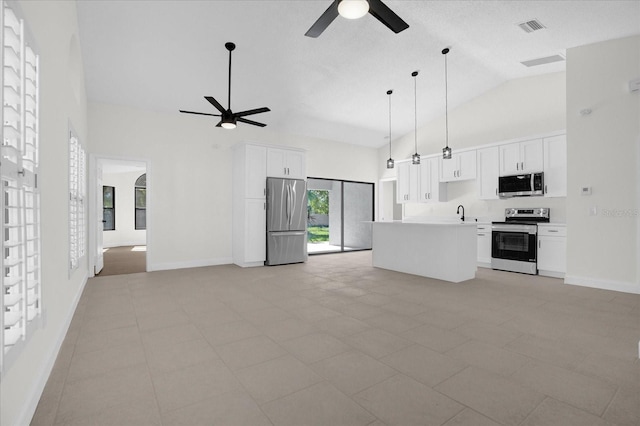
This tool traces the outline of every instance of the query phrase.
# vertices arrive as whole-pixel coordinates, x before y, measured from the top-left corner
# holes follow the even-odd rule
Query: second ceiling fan
[[[240,122],[265,128],[266,124],[243,118],[250,115],[271,111],[266,107],[265,107],[233,113],[230,107],[231,91],[231,52],[236,48],[235,44],[231,42],[225,43],[225,47],[229,52],[229,67],[228,90],[228,108],[226,109],[215,99],[210,96],[205,96],[205,99],[215,107],[221,114],[214,114],[182,110],[178,110],[182,113],[211,116],[221,117],[220,121],[215,127],[222,127],[226,129],[232,129],[236,127],[236,123]]]
[[[335,0],[305,34],[306,36],[316,38],[329,26],[339,14],[349,19],[356,19],[363,16],[368,12],[390,29],[396,34],[408,28],[410,26],[380,0]]]

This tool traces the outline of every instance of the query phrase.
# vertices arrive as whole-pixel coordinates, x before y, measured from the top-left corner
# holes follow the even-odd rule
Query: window
[[[135,183],[134,193],[135,201],[135,230],[146,230],[146,173],[138,178]]]
[[[111,186],[103,186],[103,231],[115,230],[115,187]]]
[[[38,187],[39,153],[39,101],[38,80],[39,58],[25,38],[27,30],[25,24],[6,3],[0,0],[0,30],[3,34],[1,59],[2,65],[2,79],[0,121],[2,128],[0,183],[0,204],[2,210],[0,272],[0,306],[2,313],[0,317],[0,369],[4,370],[15,360],[33,332],[39,325],[42,311],[40,265],[41,261],[40,216],[40,196]]]
[[[85,209],[86,187],[85,181],[86,171],[86,167],[85,152],[73,130],[69,130],[69,245],[70,269],[73,270],[78,267],[80,259],[85,256],[86,248],[86,232],[85,221],[86,213]]]

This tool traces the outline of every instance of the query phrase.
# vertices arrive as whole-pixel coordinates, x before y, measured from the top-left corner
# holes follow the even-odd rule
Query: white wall
[[[629,93],[628,81],[640,77],[640,37],[636,36],[574,48],[567,51],[567,134],[569,166],[567,207],[568,229],[568,248],[567,281],[573,283],[640,293],[638,233],[639,211],[638,188],[639,182],[638,145],[640,141],[640,92]],[[592,196],[581,196],[579,192],[581,186],[591,186]],[[592,114],[581,116],[578,112],[586,108],[592,109]],[[596,215],[589,214],[592,207],[596,208]]]
[[[69,275],[68,238],[68,130],[70,121],[85,148],[87,140],[86,103],[82,65],[78,43],[78,27],[74,1],[38,2],[24,1],[17,4],[33,34],[40,59],[40,175],[38,180],[41,192],[42,278],[42,299],[44,326],[33,335],[18,359],[3,375],[0,386],[0,425],[28,424],[49,375],[79,297],[85,283],[88,271],[86,258],[81,261],[78,269]],[[61,353],[60,362],[70,362],[71,353]],[[70,330],[68,338],[76,336],[77,330]]]
[[[565,73],[554,73],[509,81],[456,108],[449,111],[449,145],[453,150],[548,133],[566,129]],[[478,200],[476,183],[475,181],[448,182],[448,201],[435,204],[410,203],[405,205],[405,216],[456,216],[456,207],[460,204],[464,205],[466,216],[497,220],[504,218],[504,209],[508,207],[550,207],[553,221],[564,222],[566,218],[566,203],[564,198],[544,198],[536,197],[505,200]],[[444,116],[418,129],[418,152],[422,155],[440,154],[445,144],[445,123]],[[414,132],[392,142],[392,156],[396,161],[409,158],[415,152]],[[388,170],[385,164],[389,154],[388,145],[378,149],[378,166],[380,178],[394,177],[396,169]],[[449,90],[455,90],[455,83],[451,81]]]
[[[103,186],[113,186],[115,189],[115,230],[103,231],[103,247],[112,247],[136,245],[146,245],[146,230],[135,230],[135,208],[134,189],[136,180],[145,172],[141,171],[121,173],[103,173]]]
[[[256,142],[307,149],[307,176],[377,182],[377,150],[323,140],[276,133],[267,128],[257,128],[240,124],[233,132],[215,127],[215,119],[181,114],[144,111],[120,106],[92,103],[89,106],[90,152],[97,156],[148,159],[150,166],[147,172],[149,203],[147,254],[149,270],[231,263],[232,181],[232,146],[242,141]]]

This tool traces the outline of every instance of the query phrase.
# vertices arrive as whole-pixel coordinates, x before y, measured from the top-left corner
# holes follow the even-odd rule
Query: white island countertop
[[[477,222],[463,222],[459,221],[407,221],[373,222],[373,266],[396,271],[454,282],[459,282],[474,279],[477,268]]]

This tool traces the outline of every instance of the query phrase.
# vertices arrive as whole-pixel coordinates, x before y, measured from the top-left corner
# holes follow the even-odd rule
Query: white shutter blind
[[[40,242],[40,217],[39,194],[37,186],[38,162],[38,102],[38,56],[25,40],[25,24],[6,3],[0,0],[1,9],[0,20],[3,35],[2,68],[2,126],[1,173],[2,242],[0,300],[2,311],[0,318],[0,371],[5,370],[11,359],[18,356],[21,347],[28,338],[41,317]]]
[[[77,137],[70,129],[69,136],[69,247],[70,269],[72,270],[78,267],[80,259],[85,255],[86,249],[85,210],[86,185],[85,181],[86,171],[86,166],[85,153]]]

